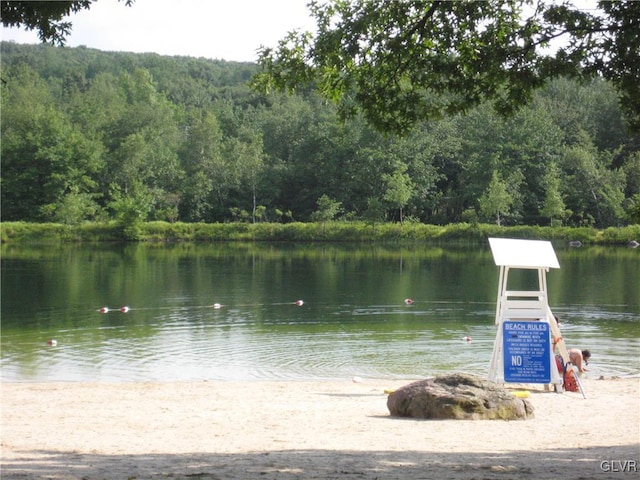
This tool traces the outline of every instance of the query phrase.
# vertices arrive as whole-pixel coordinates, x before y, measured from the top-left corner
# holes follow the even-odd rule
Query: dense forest
[[[250,87],[257,64],[143,54],[103,52],[82,47],[70,48],[1,42],[2,113],[2,220],[76,224],[89,221],[271,222],[347,220],[418,222],[437,224],[484,221],[507,225],[556,225],[608,227],[640,222],[640,137],[628,135],[615,92],[607,82],[599,79],[586,84],[557,78],[535,94],[533,102],[509,117],[499,117],[489,105],[433,122],[421,123],[405,136],[383,135],[358,117],[342,122],[333,106],[311,89],[285,94],[262,94]]]

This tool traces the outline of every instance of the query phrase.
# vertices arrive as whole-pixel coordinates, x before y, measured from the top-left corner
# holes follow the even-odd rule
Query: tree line
[[[437,121],[419,122],[405,135],[379,133],[358,114],[342,121],[335,106],[309,87],[288,94],[260,92],[249,85],[259,69],[256,64],[142,54],[103,52],[82,47],[70,48],[2,42],[2,145],[2,221],[77,223],[116,220],[126,223],[155,220],[174,222],[271,222],[349,220],[443,223],[488,221],[504,225],[558,225],[607,227],[640,222],[640,137],[628,133],[615,91],[609,81],[598,78],[583,83],[567,78],[557,78],[535,93],[527,106],[503,118],[488,103]]]

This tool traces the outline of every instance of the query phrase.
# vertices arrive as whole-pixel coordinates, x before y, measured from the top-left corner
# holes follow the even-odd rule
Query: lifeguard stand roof
[[[552,245],[549,241],[515,239],[501,238],[488,238],[496,266],[504,266],[516,268],[536,269],[545,268],[560,268],[559,263]]]

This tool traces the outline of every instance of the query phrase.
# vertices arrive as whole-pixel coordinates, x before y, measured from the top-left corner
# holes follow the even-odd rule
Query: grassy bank
[[[0,224],[2,243],[112,242],[127,241],[158,242],[272,241],[313,242],[387,242],[410,241],[447,242],[481,242],[490,237],[500,237],[550,240],[556,242],[580,242],[585,245],[601,245],[606,244],[625,245],[633,241],[640,241],[640,224],[617,228],[598,229],[586,227],[581,228],[528,226],[500,227],[490,224],[454,224],[443,226],[409,223],[405,224],[373,224],[360,222],[296,223],[283,224],[275,223],[260,223],[256,224],[236,223],[219,224],[150,222],[126,227],[116,223],[88,223],[76,226],[47,223],[5,222]]]

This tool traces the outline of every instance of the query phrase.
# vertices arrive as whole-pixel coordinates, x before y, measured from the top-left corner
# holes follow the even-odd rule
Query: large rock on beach
[[[530,402],[526,399],[519,398],[503,387],[471,374],[456,373],[418,381],[397,389],[388,396],[387,405],[392,416],[409,417],[423,419],[491,419],[514,420],[532,418],[534,409]]]

